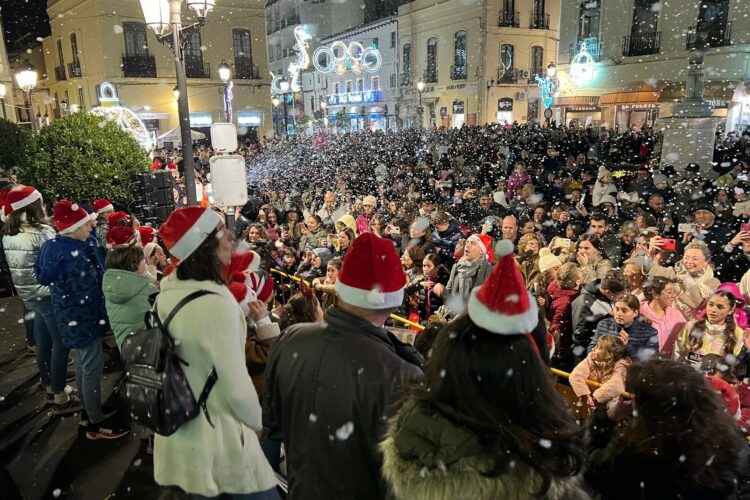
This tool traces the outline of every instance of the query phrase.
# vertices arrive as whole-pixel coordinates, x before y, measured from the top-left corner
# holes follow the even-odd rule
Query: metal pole
[[[423,128],[423,117],[424,113],[422,99],[422,93],[420,90],[419,95],[419,108],[418,106],[419,114],[419,130],[421,131]]]
[[[171,18],[177,85],[179,93],[178,102],[178,109],[183,155],[183,163],[188,206],[193,206],[197,204],[197,196],[195,184],[195,171],[194,167],[188,98],[188,93],[185,68],[181,44],[181,34],[182,26],[180,14],[181,6],[181,0],[170,0]]]
[[[3,118],[7,120],[7,114],[5,104],[5,98],[0,98],[0,102],[2,106],[3,112]]]
[[[28,109],[30,120],[32,132],[35,133],[37,132],[38,126],[36,119],[33,113],[32,92],[30,89],[27,93],[28,105]]]
[[[283,93],[284,107],[284,135],[288,135],[288,124],[287,103],[287,93]]]

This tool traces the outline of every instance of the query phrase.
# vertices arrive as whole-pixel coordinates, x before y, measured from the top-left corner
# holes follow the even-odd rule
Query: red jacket
[[[550,323],[549,332],[553,334],[556,338],[557,350],[558,355],[568,354],[572,347],[572,303],[579,294],[579,290],[574,290],[562,289],[556,280],[553,280],[547,288],[551,303],[547,309],[546,318]]]

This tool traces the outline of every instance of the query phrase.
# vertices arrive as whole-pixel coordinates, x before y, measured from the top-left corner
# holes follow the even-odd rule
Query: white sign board
[[[212,147],[219,153],[231,153],[236,152],[238,148],[237,133],[236,126],[232,123],[228,123],[222,122],[220,123],[213,123],[211,126],[211,139]]]
[[[240,155],[218,155],[210,158],[211,185],[213,190],[214,204],[222,206],[237,206],[244,205],[248,200],[246,184],[246,169],[245,158]]]

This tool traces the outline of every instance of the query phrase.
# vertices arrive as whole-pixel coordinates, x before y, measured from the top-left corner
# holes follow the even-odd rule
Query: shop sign
[[[635,110],[644,110],[659,109],[660,105],[657,103],[638,103],[634,104],[624,104],[620,106],[620,109],[624,111]]]
[[[190,127],[210,127],[213,123],[212,119],[212,115],[209,113],[190,113]]]
[[[345,104],[357,104],[362,103],[377,102],[382,99],[381,91],[364,91],[362,92],[353,92],[338,94],[333,94],[328,97],[328,104],[332,105]]]
[[[512,111],[513,109],[513,98],[509,98],[505,97],[507,98],[500,98],[498,101],[498,111]]]
[[[453,114],[464,114],[464,101],[454,101],[453,104]]]
[[[595,106],[577,105],[567,106],[566,109],[567,112],[598,112],[602,110],[599,107]]]
[[[447,116],[448,114],[447,107],[440,107],[440,116]]]
[[[237,117],[237,125],[241,126],[256,127],[262,125],[262,117],[261,113],[239,113]]]
[[[446,88],[446,90],[460,90],[465,88],[466,86],[465,82],[464,84],[458,84],[448,85]]]
[[[726,101],[721,99],[708,99],[707,101],[710,105],[711,107],[715,109],[720,108],[727,108],[728,106]]]

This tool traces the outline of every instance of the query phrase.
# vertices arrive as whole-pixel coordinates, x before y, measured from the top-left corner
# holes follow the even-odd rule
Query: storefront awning
[[[601,96],[600,101],[600,105],[611,105],[641,103],[653,103],[659,101],[659,97],[665,85],[664,81],[652,83],[644,83],[628,85],[612,88]]]
[[[556,107],[581,106],[598,106],[599,102],[599,96],[565,96],[561,97],[558,97],[554,105]]]

